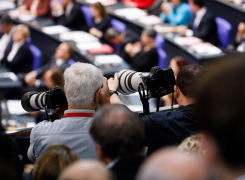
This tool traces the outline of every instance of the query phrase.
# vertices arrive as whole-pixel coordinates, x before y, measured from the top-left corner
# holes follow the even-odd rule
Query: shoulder
[[[74,4],[72,9],[75,10],[80,10],[81,12],[81,6],[80,5],[75,3],[76,4]]]
[[[46,132],[47,132],[47,130],[51,128],[53,124],[53,123],[46,120],[43,121],[39,123],[33,128],[31,133],[34,135],[38,135],[43,134]]]
[[[210,8],[206,8],[206,12],[204,16],[204,18],[205,16],[207,20],[214,20],[215,18],[215,17],[212,11],[210,10],[208,9]]]

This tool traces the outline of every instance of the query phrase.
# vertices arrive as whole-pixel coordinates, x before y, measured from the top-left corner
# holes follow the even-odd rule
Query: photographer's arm
[[[110,78],[108,81],[109,90],[117,91],[118,90],[119,82],[118,77],[119,79],[119,74],[117,73],[115,73],[114,78]],[[121,100],[119,99],[118,95],[114,94],[110,96],[110,103],[113,104],[123,104]]]

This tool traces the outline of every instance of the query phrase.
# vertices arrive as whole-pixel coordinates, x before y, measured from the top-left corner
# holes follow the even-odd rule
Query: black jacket
[[[175,111],[166,113],[164,112],[157,112],[152,115],[143,116],[142,119],[144,124],[145,132],[145,145],[148,146],[148,154],[149,154],[158,149],[164,147],[174,145],[178,145],[187,137],[188,137],[194,133],[200,127],[200,123],[198,122],[197,117],[194,112],[194,108],[192,104],[187,106],[181,106]]]
[[[121,159],[110,169],[114,174],[116,176],[117,180],[134,180],[139,169],[139,168],[144,160],[144,157],[142,156],[136,156],[134,157],[133,157]]]
[[[65,13],[62,15],[58,17],[54,17],[54,19],[55,23],[60,24],[72,29],[84,31],[88,31],[87,23],[86,22],[83,12],[81,10],[81,6],[77,4],[74,3],[72,9],[68,18],[66,18]]]
[[[200,22],[199,26],[197,28],[194,32],[193,36],[197,37],[203,40],[211,43],[216,46],[219,46],[220,44],[217,32],[217,26],[215,20],[215,18],[212,12],[208,9],[207,8],[206,14],[205,14]],[[193,26],[195,19],[195,15],[193,15],[191,20],[189,23],[188,28],[193,30]]]
[[[56,58],[53,56],[46,64],[36,70],[37,72],[37,77],[38,79],[42,77],[46,71],[50,69],[55,67],[58,68],[63,72],[65,71],[65,69],[69,67],[69,65],[67,61],[62,64],[62,65],[58,67],[57,65],[56,67]]]
[[[12,49],[12,45],[13,43],[9,46],[7,48],[5,52],[4,56],[2,60],[2,64],[11,71],[15,73],[15,74],[22,73],[27,73],[31,71],[32,71],[33,56],[31,51],[29,48],[29,44],[25,42],[19,49],[15,56],[11,62],[8,61],[7,58]]]

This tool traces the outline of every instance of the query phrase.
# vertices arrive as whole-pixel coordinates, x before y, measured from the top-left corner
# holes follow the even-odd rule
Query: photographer
[[[97,158],[95,150],[95,146],[93,141],[89,134],[89,129],[92,122],[92,117],[93,117],[98,104],[102,106],[109,103],[109,91],[107,81],[105,77],[103,80],[103,75],[101,70],[94,66],[90,64],[82,63],[74,63],[71,67],[67,68],[64,74],[65,83],[64,90],[67,100],[68,104],[68,108],[65,112],[64,118],[51,122],[45,120],[35,126],[32,130],[30,137],[30,146],[28,150],[28,157],[31,161],[35,162],[45,150],[48,146],[54,143],[60,143],[64,144],[73,150],[77,153],[80,159],[95,159]]]
[[[200,125],[194,112],[193,106],[195,102],[193,98],[193,87],[194,83],[202,73],[205,73],[206,71],[202,66],[194,64],[188,65],[182,68],[178,74],[175,89],[174,87],[176,97],[179,107],[176,111],[168,112],[169,113],[161,112],[157,112],[152,115],[146,115],[141,118],[143,122],[145,127],[145,145],[148,146],[148,154],[162,147],[172,145],[177,145],[181,143],[184,139],[194,133]],[[119,84],[118,80],[119,76],[116,72],[115,78],[108,81],[109,89],[115,91],[118,89]],[[110,100],[112,104],[122,104],[121,100],[118,97],[115,93],[110,96]]]

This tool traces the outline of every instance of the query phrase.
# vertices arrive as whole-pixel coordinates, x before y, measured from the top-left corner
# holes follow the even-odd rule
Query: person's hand
[[[119,79],[119,75],[120,74],[116,73],[114,74],[114,78],[110,78],[108,81],[108,85],[110,90],[117,91],[119,86],[119,82],[118,77]]]
[[[163,2],[161,6],[161,8],[164,14],[168,14],[172,12],[172,8],[169,2]]]
[[[32,170],[34,167],[34,165],[32,164],[26,164],[24,167],[24,171],[26,174],[30,174]]]
[[[245,32],[245,23],[241,22],[240,24],[239,22],[238,31],[239,33],[244,34]]]
[[[37,72],[36,71],[32,71],[28,73],[27,73],[24,80],[25,80],[26,84],[29,86],[34,86],[35,84],[36,79],[37,75]]]
[[[134,44],[131,51],[130,56],[133,57],[142,50],[142,43],[141,42],[138,42],[134,43]]]
[[[89,33],[99,38],[103,36],[103,33],[97,29],[95,28],[90,28],[89,31]]]
[[[99,103],[102,107],[103,106],[107,104],[110,104],[110,93],[108,85],[108,82],[106,78],[104,76],[103,81],[103,87],[101,89],[100,94],[100,98]]]
[[[62,12],[63,11],[63,7],[62,4],[57,1],[54,1],[50,3],[51,8],[55,11],[53,12]]]
[[[189,29],[185,26],[182,25],[177,27],[177,31],[180,35],[185,36],[186,35],[186,31]]]
[[[126,53],[130,53],[133,47],[133,44],[132,43],[128,43],[125,47],[124,49]]]

